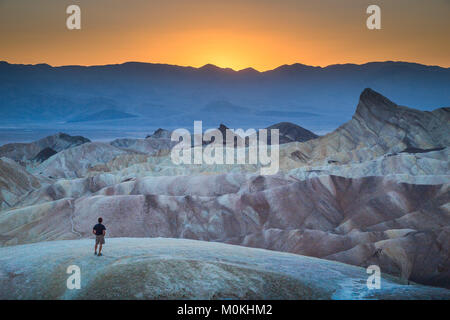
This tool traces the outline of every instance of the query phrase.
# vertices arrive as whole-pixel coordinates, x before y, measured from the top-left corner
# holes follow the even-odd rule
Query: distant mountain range
[[[131,118],[138,117],[135,115],[124,112],[112,109],[107,109],[87,115],[80,115],[73,118],[67,121],[67,122],[71,123],[80,122],[87,122],[96,121],[113,120]]]
[[[115,65],[93,66],[73,66],[53,67],[46,64],[23,65],[0,62],[0,124],[44,123],[48,125],[71,122],[72,126],[87,125],[93,121],[99,126],[103,125],[111,127],[122,126],[146,127],[151,126],[170,128],[192,126],[193,120],[203,120],[207,126],[216,127],[224,121],[231,127],[266,127],[276,122],[289,121],[314,131],[330,131],[351,118],[359,93],[366,87],[370,87],[390,97],[398,104],[411,106],[423,110],[429,110],[450,105],[450,69],[413,63],[389,62],[375,62],[359,65],[354,64],[332,65],[324,68],[298,64],[284,65],[270,71],[260,72],[250,68],[239,71],[208,65],[198,68],[171,65],[131,62]]]

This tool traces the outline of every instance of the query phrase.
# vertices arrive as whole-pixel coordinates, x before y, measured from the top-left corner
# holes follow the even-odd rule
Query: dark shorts
[[[95,241],[96,245],[100,244],[104,245],[102,244],[106,244],[105,243],[104,235],[96,235],[96,239]]]

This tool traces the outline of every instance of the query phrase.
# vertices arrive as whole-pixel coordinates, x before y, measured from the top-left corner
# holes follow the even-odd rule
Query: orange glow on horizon
[[[126,1],[116,0],[78,1],[82,11],[82,30],[70,31],[65,28],[65,8],[67,3],[50,0],[38,0],[25,4],[12,0],[0,1],[0,59],[12,63],[47,63],[54,66],[69,65],[94,65],[115,64],[132,61],[199,67],[208,64],[239,70],[251,67],[259,71],[271,70],[281,65],[297,63],[323,67],[334,64],[395,60],[450,67],[448,32],[450,25],[447,15],[450,3],[436,0],[437,5],[433,6],[425,2],[412,3],[408,0],[378,0],[382,10],[382,30],[370,31],[365,26],[367,3],[345,0],[321,0],[313,1],[291,0],[270,1],[260,0],[230,0],[226,2],[210,0],[134,0]]]

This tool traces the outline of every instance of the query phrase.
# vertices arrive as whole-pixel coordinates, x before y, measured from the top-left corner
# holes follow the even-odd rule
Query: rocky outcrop
[[[305,142],[317,138],[318,136],[312,132],[295,124],[287,122],[283,122],[270,126],[267,128],[269,132],[273,129],[278,129],[280,137],[279,138],[279,143],[282,144],[292,142]]]
[[[39,152],[35,157],[30,160],[33,162],[37,162],[41,163],[57,153],[56,151],[51,148],[47,147]]]
[[[169,154],[171,149],[176,143],[171,141],[170,138],[163,138],[161,137],[157,138],[149,137],[145,139],[117,139],[111,142],[111,145],[124,150],[133,152],[137,152],[154,156],[158,156],[165,155]]]
[[[155,131],[153,134],[147,136],[146,139],[148,138],[161,139],[159,138],[170,139],[171,137],[171,131],[166,130],[161,128],[160,128],[156,130]]]
[[[29,173],[21,166],[14,161],[8,158],[0,158],[0,211],[4,209],[8,209],[14,206],[19,199],[19,198],[35,189],[40,187],[40,183],[37,178]]]
[[[305,165],[315,165],[331,163],[342,164],[371,160],[388,153],[397,153],[409,148],[429,149],[447,147],[450,143],[450,108],[437,109],[432,112],[426,112],[399,106],[378,93],[370,89],[365,89],[361,95],[356,111],[352,119],[331,133],[304,143],[291,143],[280,149],[280,157],[285,159],[282,167],[293,168]]]
[[[232,133],[229,128],[225,125],[224,124],[220,124],[218,128],[214,130],[218,130],[221,133],[222,137],[222,144],[225,146],[227,142],[227,133],[228,131],[228,135],[234,140],[233,146],[236,147],[239,145],[245,146],[245,140],[240,136]],[[214,142],[214,139],[213,141],[209,140],[202,140],[202,145],[208,145]],[[195,136],[193,136],[192,139],[192,145],[195,145]]]
[[[435,288],[413,284],[404,286],[399,279],[383,274],[382,285],[379,290],[369,290],[366,285],[367,275],[365,269],[328,261],[303,256],[215,243],[188,240],[115,238],[107,240],[102,258],[92,255],[92,240],[58,241],[6,248],[0,248],[0,299],[176,299],[289,299],[293,300],[328,299],[450,299],[450,290]],[[78,291],[67,289],[67,268],[74,265],[81,267],[81,287]]]
[[[282,122],[273,125],[266,128],[267,130],[267,139],[266,143],[270,145],[272,144],[271,137],[271,130],[274,129],[278,130],[279,138],[278,144],[284,144],[294,142],[304,142],[319,137],[310,131],[292,123],[286,122]],[[231,136],[235,138],[234,148],[240,145],[249,146],[249,139],[245,139],[244,137],[235,134]],[[216,129],[222,133],[223,139],[223,144],[226,145],[226,136],[228,128],[225,124],[220,124],[219,128]],[[203,141],[203,145],[206,145],[212,143],[209,141]],[[257,131],[256,135],[256,139],[259,139],[259,134]],[[253,134],[250,138],[254,136]]]
[[[83,177],[88,174],[89,170],[101,170],[102,165],[112,160],[119,155],[126,154],[127,152],[106,143],[94,142],[96,143],[88,143],[62,151],[51,157],[35,168],[31,169],[33,173],[54,179],[57,178],[78,178]],[[98,168],[95,166],[101,166]]]
[[[19,161],[24,161],[31,160],[37,157],[39,153],[45,149],[49,148],[56,152],[60,152],[61,151],[72,147],[77,146],[90,142],[90,140],[86,138],[79,136],[71,136],[64,133],[58,133],[58,134],[50,136],[44,138],[31,143],[17,143],[7,144],[0,147],[0,157],[7,157],[14,160]]]
[[[450,165],[448,160],[449,152],[449,147],[441,150],[426,152],[414,153],[412,154],[404,152],[397,154],[390,154],[384,155],[373,160],[366,161],[359,163],[353,163],[338,165],[331,163],[321,166],[305,166],[290,170],[287,174],[301,180],[328,175],[333,175],[351,178],[357,178],[371,176],[379,176],[399,182],[415,184],[447,184],[450,180]]]

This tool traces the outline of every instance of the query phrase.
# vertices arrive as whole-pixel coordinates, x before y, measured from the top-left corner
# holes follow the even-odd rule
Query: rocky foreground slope
[[[448,107],[430,112],[423,112],[399,106],[368,88],[362,93],[354,118],[331,133],[303,143],[293,142],[280,145],[280,172],[272,176],[260,176],[258,165],[174,165],[168,155],[170,145],[166,135],[144,139],[117,140],[111,143],[87,143],[60,151],[36,167],[28,168],[30,174],[19,167],[8,171],[11,177],[0,189],[14,191],[14,200],[0,212],[0,245],[6,246],[43,241],[88,238],[98,216],[104,217],[109,237],[159,237],[182,238],[229,243],[317,257],[365,267],[371,264],[379,265],[382,271],[398,276],[405,282],[410,281],[450,288],[450,222],[449,163],[448,159],[450,132]],[[14,177],[24,175],[37,178],[39,184],[22,183]]]
[[[108,226],[110,237],[160,237],[183,238],[223,242],[295,253],[334,260],[361,266],[377,264],[386,272],[421,283],[449,286],[449,269],[450,217],[448,205],[450,198],[447,185],[414,185],[399,183],[380,177],[369,177],[356,179],[328,176],[299,181],[280,176],[267,177],[254,175],[232,174],[219,175],[159,177],[148,177],[116,184],[87,196],[67,197],[5,212],[0,215],[0,240],[3,245],[10,245],[48,240],[85,238],[90,236],[92,226],[97,216],[102,216]]]
[[[382,275],[380,289],[369,290],[366,284],[368,277],[365,269],[334,262],[297,255],[216,243],[176,239],[148,239],[116,238],[107,240],[104,256],[98,257],[92,254],[92,240],[59,241],[12,247],[0,248],[0,299],[450,299],[450,290],[412,284],[406,285],[394,277]],[[73,265],[80,267],[81,289],[67,290],[68,267]]]

